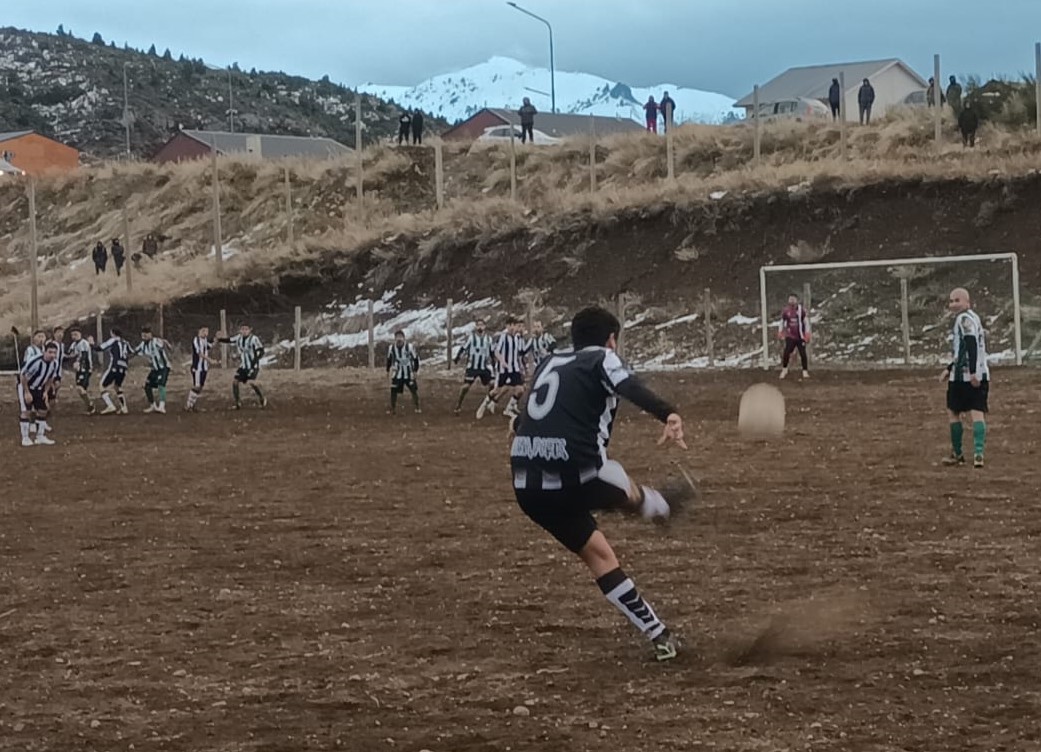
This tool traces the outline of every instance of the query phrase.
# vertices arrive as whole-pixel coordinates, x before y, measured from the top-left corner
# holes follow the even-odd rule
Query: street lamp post
[[[125,148],[128,161],[131,156],[131,140],[130,119],[128,103],[128,89],[127,70],[128,62],[123,63],[123,86],[124,100],[123,117],[125,129]]]
[[[550,62],[551,84],[551,111],[556,114],[555,93],[555,76],[554,57],[553,34],[552,27],[549,21],[542,17],[520,6],[515,2],[509,1],[507,4],[517,10],[545,24],[549,32],[549,50]]]

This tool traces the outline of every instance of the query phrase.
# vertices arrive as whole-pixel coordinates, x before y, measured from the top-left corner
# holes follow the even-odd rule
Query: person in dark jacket
[[[422,144],[424,119],[423,113],[420,109],[416,108],[412,114],[411,124],[413,144]]]
[[[111,256],[115,266],[117,277],[121,275],[121,271],[125,263],[125,252],[118,238],[114,238],[111,245]]]
[[[533,126],[534,128],[534,119],[537,112],[536,108],[532,105],[529,98],[524,97],[522,107],[518,110],[518,114],[521,124],[521,139],[522,143],[526,143],[530,139],[534,144]]]
[[[397,141],[398,145],[402,145],[402,142],[408,145],[411,132],[411,114],[405,109],[399,116],[399,131]]]
[[[840,84],[838,78],[833,78],[829,91],[828,99],[831,110],[833,121],[838,119],[841,108],[841,98],[842,94]]]
[[[946,95],[947,101],[956,115],[960,115],[962,108],[962,97],[963,91],[961,86],[957,81],[956,77],[952,75],[949,80],[949,84],[946,91]]]
[[[675,102],[670,96],[668,91],[665,91],[658,107],[662,117],[664,132],[668,133],[669,120],[675,121]]]
[[[937,86],[933,77],[929,77],[929,83],[926,94],[927,106],[931,108],[935,106],[935,94]],[[940,100],[941,106],[947,101],[942,92],[940,95]]]
[[[659,107],[652,94],[644,106],[645,114],[646,129],[653,133],[657,134],[657,120]]]
[[[972,106],[972,102],[966,102],[959,115],[958,120],[959,129],[963,139],[963,146],[974,149],[976,136],[979,125],[979,117],[977,112]]]
[[[865,78],[858,92],[858,98],[860,121],[860,125],[870,124],[871,112],[875,96],[875,92],[869,80]]]
[[[95,265],[96,275],[102,275],[106,270],[108,259],[108,253],[102,241],[98,241],[93,250],[92,255],[92,259]]]

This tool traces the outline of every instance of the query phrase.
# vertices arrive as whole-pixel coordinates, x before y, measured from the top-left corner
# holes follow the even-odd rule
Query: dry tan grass
[[[690,206],[706,203],[713,192],[750,193],[801,185],[811,188],[858,186],[886,180],[985,180],[996,174],[1013,177],[1041,170],[1041,141],[1033,133],[983,127],[978,150],[967,151],[951,136],[952,122],[944,122],[948,141],[938,148],[932,143],[933,125],[926,112],[900,112],[879,125],[848,130],[848,159],[842,159],[839,130],[831,124],[778,123],[763,127],[761,163],[753,164],[753,130],[747,126],[682,126],[673,135],[678,179],[666,181],[666,144],[651,134],[615,136],[596,141],[598,192],[589,193],[589,137],[574,138],[555,148],[517,148],[519,202],[510,201],[509,149],[502,146],[476,149],[460,144],[444,144],[447,209],[433,212],[433,158],[430,151],[379,146],[365,152],[365,202],[359,208],[355,194],[356,160],[267,162],[253,159],[220,159],[222,218],[225,242],[235,249],[222,282],[213,275],[210,165],[206,160],[174,165],[110,163],[41,181],[38,192],[41,270],[41,314],[47,320],[64,320],[112,305],[159,303],[214,286],[270,278],[276,266],[334,252],[347,256],[364,247],[390,248],[384,241],[405,235],[416,238],[416,265],[440,244],[507,233],[534,223],[544,233],[579,218],[596,220],[625,208],[666,204]],[[28,319],[26,198],[20,185],[0,184],[0,241],[8,247],[0,263],[0,326]],[[95,279],[88,257],[93,242],[121,235],[123,206],[131,218],[136,248],[146,232],[161,232],[170,237],[160,260],[136,275],[133,294],[111,276]],[[287,243],[284,170],[291,172],[296,243]]]

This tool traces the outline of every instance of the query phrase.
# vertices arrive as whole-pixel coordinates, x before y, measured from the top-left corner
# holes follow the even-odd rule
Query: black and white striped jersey
[[[395,343],[389,347],[387,359],[387,371],[392,374],[393,380],[409,382],[413,381],[420,365],[418,354],[414,346],[410,343],[405,343],[399,346]]]
[[[130,344],[125,340],[119,337],[112,337],[101,344],[98,349],[104,352],[108,355],[108,363],[107,370],[111,372],[127,371],[131,349]]]
[[[23,354],[22,361],[24,363],[28,363],[34,359],[43,355],[43,349],[33,344],[29,344],[26,348]]]
[[[197,336],[193,339],[192,346],[192,363],[191,370],[197,372],[207,372],[209,368],[209,353],[212,346],[212,340],[207,338]]]
[[[91,373],[93,364],[92,361],[90,344],[84,338],[71,343],[67,352],[67,357],[72,361],[74,371],[81,373]]]
[[[676,410],[644,387],[613,351],[602,347],[590,347],[577,351],[566,351],[552,355],[536,370],[528,402],[517,424],[517,432],[511,448],[511,461],[516,483],[523,481],[526,485],[516,486],[549,489],[583,484],[596,476],[596,472],[607,459],[607,450],[620,397],[624,397],[663,422]]]
[[[160,371],[169,370],[170,366],[164,343],[161,339],[153,337],[151,340],[143,341],[134,349],[134,353],[148,358],[151,370],[156,371]]]
[[[525,344],[522,336],[518,334],[512,334],[504,330],[499,336],[495,346],[496,365],[499,373],[522,373]]]
[[[52,339],[46,342],[45,347],[52,346],[56,349],[56,354],[55,361],[57,364],[57,370],[59,379],[64,366],[65,352],[62,343]]]
[[[259,369],[264,353],[264,347],[259,337],[255,334],[244,336],[240,334],[230,338],[228,342],[237,348],[240,360],[240,367],[245,370],[250,370]]]
[[[29,361],[25,362],[20,371],[20,377],[25,379],[30,390],[35,391],[42,390],[49,382],[55,378],[58,373],[56,361],[47,362],[42,355],[36,357]]]
[[[550,333],[546,332],[533,337],[527,342],[526,351],[532,355],[536,367],[551,354],[554,352],[556,345],[556,340]]]
[[[956,315],[953,325],[952,338],[953,361],[949,371],[949,381],[954,382],[970,381],[974,375],[981,381],[989,381],[989,366],[987,360],[986,334],[982,323],[977,313],[970,309]]]
[[[492,370],[492,337],[487,334],[479,334],[473,331],[468,337],[458,354],[457,361],[465,355],[467,359],[466,369],[472,371],[481,371]]]

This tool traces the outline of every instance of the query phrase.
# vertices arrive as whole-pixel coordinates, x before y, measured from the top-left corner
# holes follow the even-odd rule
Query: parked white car
[[[480,142],[503,143],[510,141],[510,125],[487,127],[484,132],[476,141]],[[561,139],[554,137],[548,135],[537,129],[533,129],[533,143],[536,145],[553,145],[561,143]],[[521,139],[521,131],[520,126],[513,126],[514,139],[519,143]]]
[[[800,122],[831,121],[831,114],[828,105],[817,99],[801,97],[796,99],[760,104],[759,115],[762,122],[769,122],[783,120],[794,120]]]

